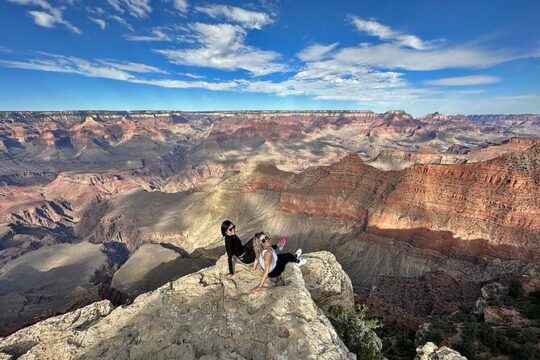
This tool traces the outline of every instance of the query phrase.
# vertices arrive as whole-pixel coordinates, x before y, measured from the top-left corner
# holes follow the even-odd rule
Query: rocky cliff
[[[251,272],[244,268],[240,269],[230,281],[223,278],[227,266],[225,256],[214,266],[171,282],[152,292],[141,295],[129,306],[113,308],[108,301],[98,302],[70,313],[43,321],[0,340],[0,353],[4,358],[35,359],[149,359],[199,359],[353,359],[354,355],[350,353],[339,338],[318,304],[325,308],[330,297],[333,304],[352,305],[352,288],[350,282],[330,253],[306,254],[308,262],[303,270],[291,263],[277,283],[268,280],[263,291],[256,295],[250,295],[250,289],[256,285],[260,276],[260,272]]]

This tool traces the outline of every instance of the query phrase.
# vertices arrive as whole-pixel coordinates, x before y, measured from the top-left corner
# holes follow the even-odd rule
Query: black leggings
[[[253,239],[251,239],[243,245],[244,251],[244,253],[237,257],[244,263],[246,264],[250,264],[254,262],[255,260],[255,253],[253,245]]]
[[[287,263],[292,262],[298,262],[296,255],[289,253],[283,253],[281,254],[277,254],[277,262],[275,267],[268,275],[268,277],[273,278],[280,276],[281,274],[284,270]]]

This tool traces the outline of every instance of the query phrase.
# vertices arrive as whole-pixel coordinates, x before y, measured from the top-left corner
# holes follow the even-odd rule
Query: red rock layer
[[[368,214],[368,225],[372,231],[382,231],[385,236],[393,237],[392,233],[407,234],[404,230],[410,230],[410,234],[402,240],[411,242],[416,241],[418,245],[439,250],[458,248],[477,255],[493,255],[508,258],[522,258],[540,262],[540,197],[534,195],[540,193],[540,144],[523,152],[509,154],[490,161],[463,165],[417,165],[402,171],[382,171],[365,164],[356,156],[347,156],[334,165],[313,169],[297,175],[285,173],[267,165],[259,167],[253,179],[249,181],[246,190],[266,189],[281,192],[280,203],[282,211],[301,213],[311,216],[334,217],[358,221],[358,226],[365,227],[364,214]],[[443,235],[433,238],[433,234],[438,233]]]

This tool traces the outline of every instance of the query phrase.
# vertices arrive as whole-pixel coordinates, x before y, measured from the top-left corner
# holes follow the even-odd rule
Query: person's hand
[[[257,268],[251,267],[250,270],[250,272],[254,272],[256,269]]]
[[[224,278],[228,280],[229,279],[231,279],[233,275],[229,273],[228,273],[224,275]]]
[[[261,287],[257,286],[253,288],[250,292],[251,294],[255,294],[261,291],[262,289]]]

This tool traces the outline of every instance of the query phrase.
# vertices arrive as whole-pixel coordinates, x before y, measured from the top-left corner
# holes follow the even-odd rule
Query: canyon
[[[417,118],[399,110],[380,114],[369,111],[180,112],[140,111],[136,112],[87,112],[0,112],[0,305],[11,310],[2,318],[1,337],[30,324],[107,298],[115,304],[128,303],[168,282],[214,264],[225,251],[218,227],[225,218],[233,221],[243,241],[262,229],[272,237],[287,236],[287,249],[303,248],[306,252],[330,250],[351,279],[357,302],[368,304],[385,325],[416,330],[432,316],[449,315],[478,301],[485,285],[518,278],[529,293],[536,291],[540,256],[540,115],[445,115],[437,113]],[[65,284],[52,279],[71,273],[75,267],[83,276]]]

